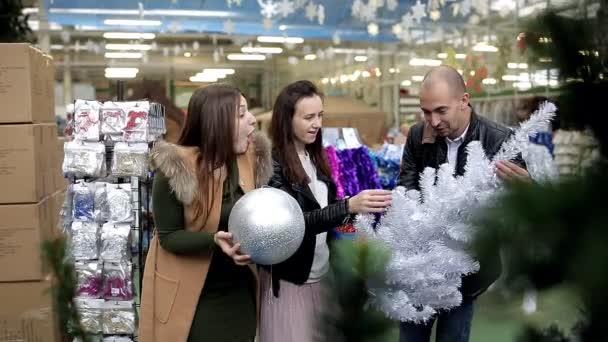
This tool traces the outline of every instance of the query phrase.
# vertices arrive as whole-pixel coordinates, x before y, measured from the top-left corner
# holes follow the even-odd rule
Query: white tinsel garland
[[[552,103],[546,102],[502,145],[500,150],[490,162],[479,141],[473,141],[466,146],[467,162],[463,176],[453,177],[453,166],[444,163],[438,170],[426,168],[420,176],[420,191],[399,187],[393,191],[392,205],[375,227],[375,217],[371,215],[358,215],[355,225],[358,231],[385,243],[393,251],[386,270],[387,277],[384,284],[368,284],[371,296],[370,304],[377,306],[391,318],[402,321],[426,321],[438,311],[458,306],[463,298],[458,290],[461,284],[461,276],[479,271],[479,263],[466,253],[465,244],[469,242],[474,232],[471,226],[472,218],[476,210],[489,202],[500,189],[501,184],[496,175],[494,163],[513,159],[528,146],[528,137],[535,133],[553,118],[556,108]]]

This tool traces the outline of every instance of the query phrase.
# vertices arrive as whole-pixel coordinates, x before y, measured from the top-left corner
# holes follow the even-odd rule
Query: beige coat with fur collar
[[[201,293],[213,253],[191,256],[176,255],[165,250],[160,245],[156,233],[151,242],[145,266],[143,281],[139,336],[140,342],[183,342],[187,340],[197,304]],[[159,141],[152,152],[151,161],[153,168],[159,170],[169,178],[169,182],[178,199],[184,204],[184,213],[187,230],[215,233],[218,229],[225,172],[221,171],[216,174],[214,194],[209,188],[199,186],[196,175],[196,162],[198,155],[198,149],[180,146]],[[270,144],[266,138],[258,133],[255,146],[250,146],[247,152],[237,159],[241,187],[245,193],[267,183],[272,174],[270,151]],[[193,213],[199,191],[207,191],[214,200],[208,216],[193,220]],[[256,269],[253,264],[250,269],[257,275]]]

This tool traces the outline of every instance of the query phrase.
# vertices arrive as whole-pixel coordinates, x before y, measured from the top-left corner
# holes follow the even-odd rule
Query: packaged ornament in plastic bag
[[[98,246],[98,233],[99,227],[96,222],[91,222],[73,221],[71,228],[71,247],[72,255],[75,260],[89,260],[98,259],[99,255]]]
[[[94,203],[94,216],[96,221],[102,223],[100,222],[105,222],[109,221],[109,207],[107,199],[107,187],[108,183],[104,182],[95,182]]]
[[[106,173],[106,166],[105,145],[102,143],[95,143],[74,141],[64,142],[64,160],[62,166],[63,173],[69,176],[80,177],[103,177]]]
[[[107,223],[102,226],[101,233],[101,250],[100,255],[102,260],[109,261],[116,261],[127,260],[130,255],[130,250],[129,239],[131,228],[130,224],[111,223]]]
[[[75,299],[76,305],[81,317],[81,324],[86,332],[94,333],[98,333],[102,332],[103,328],[102,314],[105,300],[101,299],[77,298]]]
[[[111,173],[114,176],[122,177],[131,176],[146,177],[148,170],[148,145],[145,143],[137,143],[131,144],[119,142],[115,144],[114,149],[113,159]]]
[[[73,190],[71,184],[67,189],[66,194],[59,213],[60,217],[60,231],[64,233],[69,234],[71,227],[73,215],[73,209],[72,211],[73,203]]]
[[[87,141],[100,141],[100,103],[96,101],[77,100],[74,109],[74,131],[73,135],[76,140]]]
[[[82,181],[72,185],[73,197],[73,201],[72,210],[73,220],[82,221],[95,221],[95,204],[93,188],[94,188],[94,183],[87,183]]]
[[[103,292],[103,298],[109,300],[133,300],[133,294],[132,271],[132,266],[130,262],[104,262],[104,273],[103,277],[104,281]]]
[[[104,303],[102,316],[103,328],[103,334],[134,334],[136,327],[135,312],[132,301],[109,301]]]
[[[132,205],[130,184],[109,184],[107,187],[107,198],[109,210],[109,220],[113,222],[131,222],[133,219]]]
[[[109,337],[104,337],[103,342],[133,342],[133,341],[130,337],[120,336],[107,336]]]
[[[140,101],[127,110],[126,124],[124,129],[123,140],[126,142],[148,142],[149,124],[149,114],[150,104],[146,101]]]
[[[77,278],[77,286],[76,295],[79,297],[99,298],[102,294],[102,288],[103,282],[102,275],[103,263],[98,261],[91,261],[89,262],[79,261],[75,263],[75,267]]]
[[[126,108],[124,108],[125,103],[117,103],[110,101],[104,103],[101,107],[101,130],[102,134],[108,135],[112,135],[112,140],[116,140],[118,137],[122,139],[123,130],[125,126],[126,120]]]

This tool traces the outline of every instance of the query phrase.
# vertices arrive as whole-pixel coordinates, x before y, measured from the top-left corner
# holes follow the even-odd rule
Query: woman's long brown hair
[[[214,178],[214,171],[224,166],[229,167],[236,159],[233,145],[236,132],[235,124],[236,122],[241,93],[238,89],[232,86],[219,84],[213,84],[196,90],[190,98],[187,116],[178,144],[184,146],[197,147],[200,152],[197,162],[197,176],[199,184],[199,192],[195,209],[195,218],[199,218],[203,214],[207,217],[213,205],[214,198],[208,198],[210,193],[215,194],[216,190]]]
[[[273,147],[277,153],[278,157],[283,165],[284,172],[289,181],[301,185],[306,185],[310,181],[303,167],[296,151],[295,142],[295,137],[293,129],[293,115],[294,117],[297,102],[303,98],[311,97],[317,95],[323,99],[323,95],[313,83],[309,81],[304,80],[295,82],[287,86],[281,91],[276,100],[274,105],[270,129],[272,138]],[[322,132],[320,129],[315,140],[312,144],[305,145],[306,150],[315,166],[327,177],[331,177],[331,173],[322,141]]]

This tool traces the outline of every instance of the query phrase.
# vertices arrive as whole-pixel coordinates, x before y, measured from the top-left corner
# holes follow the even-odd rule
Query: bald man
[[[455,176],[464,174],[466,162],[466,145],[472,141],[480,141],[489,159],[496,154],[504,141],[512,134],[511,130],[476,114],[469,103],[470,96],[466,91],[464,80],[456,70],[447,66],[441,66],[430,71],[425,77],[420,90],[420,104],[425,121],[411,127],[404,149],[400,174],[397,185],[419,190],[419,176],[426,167],[438,168],[441,164],[448,163],[454,168]],[[468,342],[473,313],[474,299],[485,291],[498,277],[501,271],[501,265],[498,252],[494,260],[480,260],[480,271],[475,274],[463,277],[461,291],[463,298],[461,306],[448,311],[440,313],[423,325],[409,322],[402,322],[400,328],[400,342],[429,342],[433,325],[437,322],[436,342]],[[500,163],[497,168],[497,175],[505,180],[530,180],[523,161],[520,157],[512,162]]]

